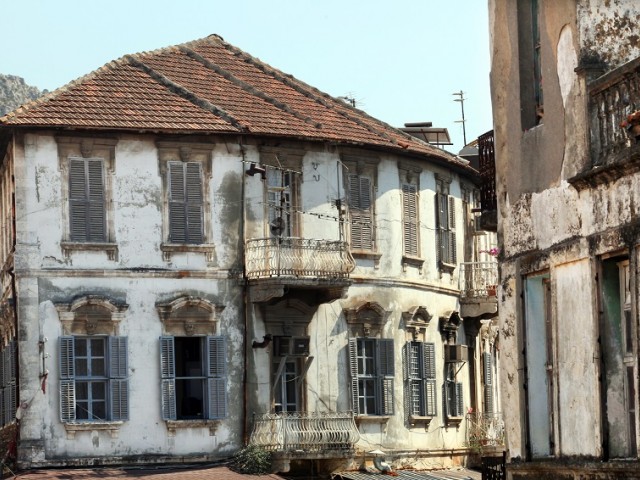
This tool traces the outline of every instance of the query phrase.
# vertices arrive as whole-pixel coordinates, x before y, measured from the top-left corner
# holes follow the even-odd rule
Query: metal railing
[[[593,166],[607,165],[616,162],[619,152],[631,145],[626,130],[621,126],[630,113],[640,110],[640,57],[600,77],[589,84],[589,110],[591,129],[591,152]]]
[[[273,452],[319,453],[351,450],[359,439],[359,433],[352,412],[284,412],[264,414],[254,417],[254,426],[249,443]]]
[[[482,211],[497,210],[496,183],[495,151],[494,146],[494,131],[492,130],[478,137],[479,171],[481,179],[480,191],[481,197],[481,207]]]
[[[501,413],[467,413],[466,418],[467,445],[477,448],[492,446],[504,446],[505,433],[504,422]]]
[[[257,279],[275,277],[290,277],[314,279],[336,279],[347,278],[355,267],[355,262],[349,251],[348,243],[342,241],[320,240],[296,238],[262,238],[246,241],[246,272],[249,279]]]
[[[496,296],[496,292],[498,281],[498,262],[467,262],[460,264],[459,285],[461,296],[471,298]]]

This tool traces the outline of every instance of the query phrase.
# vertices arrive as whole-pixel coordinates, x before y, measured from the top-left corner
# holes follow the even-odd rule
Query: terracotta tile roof
[[[189,467],[125,468],[112,467],[96,468],[74,468],[30,470],[19,472],[14,478],[21,480],[64,480],[68,479],[81,480],[121,480],[131,478],[144,478],[144,480],[173,480],[177,479],[194,480],[284,480],[281,476],[273,474],[257,475],[248,475],[237,473],[224,466],[205,467],[193,466]]]
[[[454,155],[416,139],[313,87],[264,63],[224,41],[215,34],[202,39],[153,51],[124,56],[65,86],[0,118],[0,126],[146,131],[172,133],[237,133],[315,140],[323,140],[402,151],[431,157],[467,169],[466,164]]]

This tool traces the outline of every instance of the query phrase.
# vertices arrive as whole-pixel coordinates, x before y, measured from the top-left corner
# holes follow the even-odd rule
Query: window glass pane
[[[107,420],[106,409],[106,401],[98,401],[92,403],[92,420]]]
[[[105,349],[104,345],[105,343],[103,338],[93,338],[95,339],[91,339],[91,355],[95,357],[104,357],[105,353]]]
[[[193,419],[204,418],[205,379],[177,379],[175,383],[176,389],[176,397],[177,419]]]
[[[102,400],[106,400],[106,382],[91,382],[91,395],[93,401]]]
[[[91,362],[91,371],[90,373],[92,377],[100,376],[105,376],[105,359],[103,358],[94,358]]]
[[[176,377],[190,378],[195,377],[200,377],[204,376],[204,368],[202,354],[202,337],[175,337],[175,367]]]

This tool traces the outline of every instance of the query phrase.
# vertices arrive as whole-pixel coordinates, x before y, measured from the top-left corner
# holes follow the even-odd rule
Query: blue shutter
[[[117,421],[128,420],[129,418],[128,395],[129,391],[128,386],[128,362],[127,337],[108,337],[109,347],[110,403],[111,420]]]
[[[185,243],[187,240],[186,231],[187,233],[187,220],[186,205],[184,163],[176,161],[169,161],[168,166],[169,211],[169,241],[175,243]]]
[[[223,418],[227,416],[227,398],[226,389],[227,385],[226,370],[226,345],[225,338],[220,336],[210,336],[206,338],[207,343],[206,347],[207,367],[208,377],[207,381],[208,385],[208,419],[214,419]]]
[[[175,378],[174,347],[174,337],[160,337],[160,350],[161,372],[161,394],[162,416],[163,420],[174,420],[177,418],[176,403]]]
[[[358,374],[357,347],[358,338],[350,338],[348,347],[349,357],[349,364],[351,379],[352,408],[355,415],[360,415],[359,402],[359,383]]]

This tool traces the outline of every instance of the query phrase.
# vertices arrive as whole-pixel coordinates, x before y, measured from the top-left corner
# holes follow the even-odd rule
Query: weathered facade
[[[23,466],[195,461],[228,458],[248,442],[274,452],[277,469],[309,468],[309,461],[327,471],[360,466],[368,451],[380,449],[394,468],[463,465],[479,445],[501,442],[496,372],[495,296],[486,285],[496,270],[489,254],[493,237],[475,231],[473,214],[478,178],[468,162],[396,130],[213,37],[152,52],[126,56],[1,119],[2,172],[0,190],[3,227],[4,340],[16,353],[20,372],[11,379],[18,406],[18,463]],[[475,431],[469,436],[467,412],[473,413]],[[13,425],[10,405],[5,424]]]
[[[489,2],[492,39],[492,93],[495,133],[499,236],[502,249],[499,300],[502,367],[501,387],[511,478],[638,478],[638,243],[638,144],[629,115],[640,109],[638,62],[640,47],[636,26],[640,20],[640,5],[635,1],[605,0],[520,1],[494,0]]]

